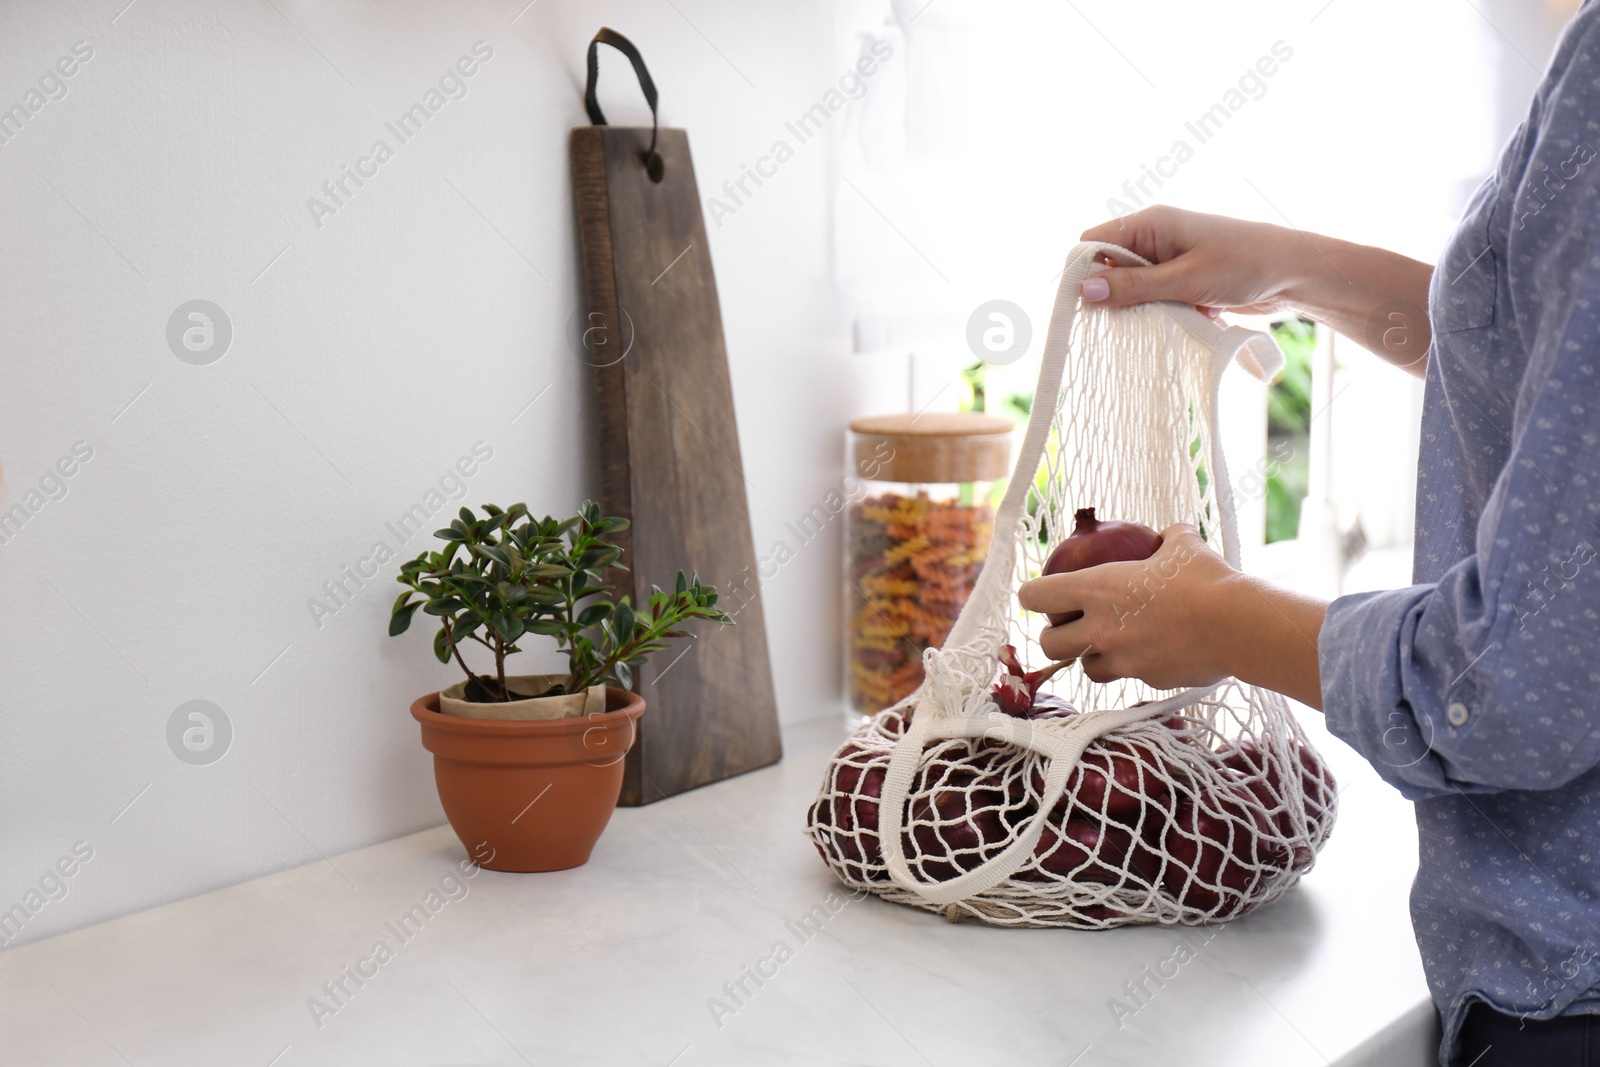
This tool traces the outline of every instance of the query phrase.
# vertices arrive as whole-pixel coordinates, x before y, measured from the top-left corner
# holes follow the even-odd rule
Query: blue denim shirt
[[[1476,999],[1507,1013],[1543,1018],[1570,1013],[1600,1013],[1600,571],[1600,2],[1588,0],[1568,27],[1526,119],[1509,141],[1495,172],[1477,191],[1433,275],[1428,307],[1434,335],[1427,372],[1417,499],[1414,586],[1346,597],[1332,603],[1318,644],[1327,724],[1415,804],[1421,848],[1410,908],[1426,974],[1446,1025],[1441,1057],[1452,1055],[1465,1010]]]

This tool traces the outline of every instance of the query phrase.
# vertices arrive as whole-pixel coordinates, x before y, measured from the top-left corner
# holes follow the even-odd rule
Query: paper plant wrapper
[[[564,684],[570,680],[568,675],[532,675],[507,677],[507,687],[513,694],[524,695],[528,698],[501,703],[468,702],[464,697],[466,682],[460,681],[440,692],[439,709],[442,714],[464,718],[507,720],[536,720],[557,719],[603,713],[605,709],[605,686],[599,684],[591,686],[582,692],[550,696],[534,696],[559,683]]]

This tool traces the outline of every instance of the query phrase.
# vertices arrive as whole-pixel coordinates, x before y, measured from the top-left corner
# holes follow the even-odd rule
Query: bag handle
[[[664,167],[657,149],[659,124],[658,119],[658,95],[656,87],[636,46],[625,36],[607,27],[602,27],[589,44],[587,54],[587,79],[584,104],[592,125],[605,126],[607,122],[597,100],[598,60],[598,45],[607,44],[621,52],[628,58],[637,76],[643,93],[652,113],[652,133],[650,145],[644,157],[646,168],[652,181],[661,182]]]
[[[1029,859],[1070,773],[1089,743],[1120,727],[1182,710],[1214,694],[1227,682],[1187,689],[1154,703],[1038,724],[999,713],[935,715],[917,713],[892,754],[879,800],[880,843],[892,881],[933,904],[950,904],[982,893],[1004,882]],[[991,736],[1035,751],[1048,759],[1041,807],[1016,840],[980,867],[945,882],[923,883],[912,873],[905,858],[901,830],[906,799],[927,742],[945,738]],[[944,645],[945,650],[968,649],[979,639],[980,606],[996,601],[998,584],[1013,580],[1017,528],[1051,429],[1085,277],[1101,268],[1095,260],[1100,253],[1123,266],[1150,265],[1148,260],[1117,245],[1086,241],[1071,249],[1061,276],[1032,407],[1017,464],[994,524],[994,539],[975,586]],[[1235,358],[1252,376],[1269,381],[1284,364],[1284,356],[1269,336],[1235,326],[1224,327],[1187,304],[1160,302],[1170,319],[1211,353],[1208,387],[1212,418],[1209,453],[1226,561],[1239,567],[1236,510],[1214,417],[1222,374]],[[940,652],[930,650],[924,660],[929,676],[919,694],[933,682],[954,697]]]

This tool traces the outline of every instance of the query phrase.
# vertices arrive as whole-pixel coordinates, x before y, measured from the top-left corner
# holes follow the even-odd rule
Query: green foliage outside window
[[[1297,536],[1302,503],[1309,489],[1309,434],[1311,418],[1312,359],[1316,344],[1316,325],[1306,320],[1295,318],[1273,324],[1272,335],[1287,358],[1284,370],[1268,391],[1268,455],[1272,462],[1267,483],[1265,540],[1269,543],[1293,539]]]

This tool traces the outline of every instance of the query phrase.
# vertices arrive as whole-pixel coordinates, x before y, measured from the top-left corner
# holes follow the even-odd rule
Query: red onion
[[[1308,746],[1299,746],[1299,754],[1301,780],[1306,794],[1305,801],[1308,826],[1313,835],[1320,833],[1323,825],[1329,817],[1337,794],[1336,782],[1330,771],[1317,753]]]
[[[1053,818],[1080,806],[1095,820],[1108,819],[1130,826],[1138,826],[1142,815],[1147,826],[1155,822],[1160,813],[1170,808],[1171,792],[1159,771],[1168,769],[1166,761],[1154,748],[1131,741],[1104,740],[1084,752],[1068,777],[1065,791],[1052,812]],[[1029,778],[1035,792],[1042,795],[1044,786],[1042,764],[1030,767]]]
[[[911,831],[903,835],[904,847],[924,875],[936,881],[946,881],[987,861],[1010,837],[1009,819],[1002,817],[1008,811],[1007,794],[998,777],[982,776],[968,768],[950,768],[938,788],[915,796],[909,808]]]
[[[1058,545],[1046,562],[1042,573],[1046,575],[1071,572],[1110,562],[1138,561],[1150,558],[1162,544],[1161,536],[1150,528],[1138,523],[1115,520],[1100,521],[1096,519],[1094,507],[1080,509],[1076,512],[1073,532]],[[1047,618],[1053,627],[1082,617],[1081,611],[1050,613]]]
[[[1124,869],[1151,886],[1159,881],[1160,859],[1126,828],[1115,824],[1103,824],[1087,819],[1074,817],[1065,821],[1064,825],[1046,824],[1034,851],[1041,869],[1024,871],[1017,876],[1025,880],[1044,881],[1051,875],[1070,878],[1077,882],[1093,882],[1110,885],[1135,884],[1124,876]]]
[[[1078,714],[1078,710],[1066,700],[1053,694],[1045,693],[1037,693],[1034,698],[1033,705],[1025,717],[1031,719],[1045,719],[1064,718]]]
[[[1223,745],[1219,750],[1223,765],[1235,773],[1237,783],[1245,787],[1270,814],[1276,828],[1283,836],[1293,838],[1295,833],[1280,774],[1250,735],[1243,735],[1235,743]],[[1314,750],[1304,746],[1297,746],[1308,827],[1313,836],[1318,834],[1331,806],[1336,789],[1333,777]],[[1297,871],[1309,867],[1314,855],[1308,845],[1296,844],[1293,849],[1292,865]]]
[[[1164,851],[1170,860],[1162,877],[1164,889],[1186,905],[1210,912],[1227,900],[1226,914],[1232,914],[1257,887],[1266,873],[1256,869],[1257,865],[1287,869],[1291,857],[1272,839],[1276,836],[1268,818],[1257,810],[1255,795],[1243,786],[1234,783],[1206,796],[1204,806],[1186,797],[1178,803],[1176,815],[1164,834]]]
[[[844,761],[837,765],[835,772],[836,794],[832,797],[831,812],[823,812],[837,832],[833,836],[840,846],[844,859],[850,863],[875,865],[881,863],[877,834],[879,817],[879,802],[886,774],[889,754],[886,750],[870,750],[850,742],[840,754]]]
[[[1123,827],[1098,825],[1085,819],[1069,819],[1061,829],[1048,825],[1043,830],[1034,852],[1043,871],[1080,882],[1094,882],[1113,885],[1122,881],[1121,869],[1132,846],[1132,835]]]

